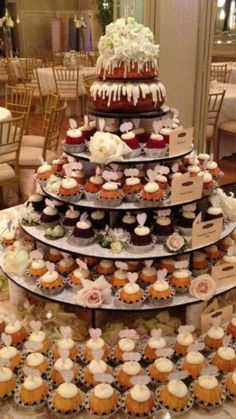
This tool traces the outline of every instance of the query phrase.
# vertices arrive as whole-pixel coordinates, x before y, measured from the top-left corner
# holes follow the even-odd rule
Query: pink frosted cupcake
[[[154,157],[162,157],[165,155],[166,151],[166,143],[163,136],[160,134],[152,133],[147,141],[146,147],[145,150],[146,154],[151,156]]]

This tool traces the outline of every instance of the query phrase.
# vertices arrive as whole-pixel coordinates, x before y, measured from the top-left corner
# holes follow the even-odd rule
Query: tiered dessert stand
[[[44,229],[40,226],[29,226],[21,225],[25,232],[31,236],[37,241],[43,244],[74,255],[75,256],[85,256],[100,259],[110,259],[115,261],[120,260],[124,261],[133,260],[156,260],[180,255],[180,253],[170,253],[162,246],[157,245],[144,254],[130,252],[128,248],[118,254],[112,253],[112,250],[101,247],[98,241],[86,246],[80,246],[74,242],[71,237],[65,236],[63,238],[53,241],[44,237]],[[92,313],[92,326],[96,327],[96,312],[100,310],[105,311],[119,311],[123,312],[128,311],[141,311],[156,310],[178,306],[182,306],[200,301],[198,299],[187,294],[176,294],[173,299],[166,303],[158,305],[147,302],[138,308],[132,308],[128,309],[115,304],[115,297],[112,297],[111,304],[104,304],[100,308],[90,309]],[[51,301],[67,305],[72,308],[79,307],[76,301],[76,291],[66,286],[59,294],[49,296],[44,294],[33,282],[30,285],[24,278],[8,274],[9,279],[19,286],[33,294]],[[148,209],[140,203],[122,203],[116,207],[105,207],[97,202],[89,201],[85,199],[81,199],[76,202],[73,202],[73,206],[86,210],[86,208],[103,209],[113,215],[117,212],[146,210]],[[118,162],[113,162],[129,166],[139,164],[160,163],[166,161],[177,159],[183,157],[191,152],[192,148],[182,154],[172,157],[152,158],[154,157],[141,156],[131,159],[124,159]],[[103,117],[108,118],[117,118],[120,120],[134,117],[134,114],[100,113],[102,112],[91,111],[92,115],[97,118]],[[168,114],[169,110],[166,106],[163,110],[156,112],[142,113],[139,117],[145,118],[158,119]],[[221,235],[221,239],[225,238],[234,231],[236,223],[226,223]],[[86,151],[82,153],[67,153],[73,156],[77,160],[89,160],[89,155]],[[42,187],[48,196],[68,204],[72,203],[65,198],[59,197],[55,194]],[[216,294],[221,294],[233,288],[233,284],[218,289]],[[190,270],[191,268],[191,253],[201,248],[192,248],[188,247],[182,254],[190,254]],[[172,204],[164,202],[160,208],[169,208]],[[174,206],[180,206],[189,203],[188,201]],[[149,206],[148,210],[153,210],[158,208]],[[210,245],[214,243],[210,242],[205,245]],[[200,199],[204,200],[204,197]]]

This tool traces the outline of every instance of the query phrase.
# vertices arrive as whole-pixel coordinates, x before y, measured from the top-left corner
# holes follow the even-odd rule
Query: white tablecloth
[[[222,123],[231,120],[236,120],[236,84],[231,83],[225,84],[221,83],[217,83],[215,88],[210,91],[212,92],[216,91],[217,92],[224,90],[226,90],[218,122],[218,127]],[[224,137],[222,140],[221,138],[219,155],[220,159],[224,157],[229,156],[236,152],[236,141],[232,141],[232,137]]]
[[[40,68],[37,70],[38,72],[39,81],[42,94],[42,95],[46,95],[50,92],[56,92],[56,87],[52,68],[47,67],[45,68]],[[78,89],[79,95],[82,95],[86,93],[85,91],[85,87],[83,83],[83,75],[95,75],[96,72],[95,67],[84,67],[83,69],[79,70],[79,77],[78,84],[79,82]]]

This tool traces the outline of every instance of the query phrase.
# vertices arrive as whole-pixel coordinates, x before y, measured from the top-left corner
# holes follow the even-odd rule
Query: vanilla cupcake
[[[80,217],[80,213],[79,211],[72,208],[69,208],[66,212],[63,221],[63,225],[66,229],[70,229],[74,228],[77,222],[79,221]]]
[[[194,343],[194,337],[192,333],[186,332],[182,332],[184,333],[179,333],[176,338],[176,341],[174,346],[175,352],[179,355],[185,355],[187,354],[188,348],[190,345]]]
[[[140,280],[147,285],[153,284],[156,281],[157,277],[157,269],[153,266],[146,266],[144,267],[143,267],[139,274],[139,280]]]
[[[128,213],[124,215],[121,220],[121,228],[122,228],[130,232],[132,232],[137,225],[137,220],[135,215],[130,213]]]
[[[12,346],[5,346],[1,348],[0,349],[0,358],[8,363],[9,363],[9,368],[13,370],[17,369],[20,365],[21,359],[21,354],[19,350]]]
[[[13,374],[12,370],[6,367],[0,367],[0,400],[6,398],[10,398],[14,393],[15,387],[16,389],[16,379]]]
[[[222,327],[218,326],[212,326],[208,331],[204,338],[204,342],[207,348],[212,349],[210,350],[215,350],[223,346],[224,331]]]
[[[112,370],[112,369],[105,361],[101,360],[92,360],[84,369],[84,382],[86,386],[91,387],[89,386],[94,386],[100,383],[100,382],[96,377],[97,374],[111,374]]]
[[[46,374],[48,370],[49,366],[49,364],[47,358],[41,353],[36,352],[28,355],[27,356],[24,362],[24,367],[32,368],[38,370],[41,375]],[[24,368],[23,371],[24,375],[26,375],[24,372]]]
[[[44,165],[39,166],[36,173],[37,173],[37,178],[41,181],[42,181],[46,182],[53,173],[53,170],[51,165],[47,163],[42,164]]]
[[[162,337],[161,336],[157,338],[155,337],[150,337],[144,349],[144,355],[146,358],[147,359],[152,361],[158,358],[157,354],[156,356],[156,352],[158,349],[162,349],[166,347],[166,340]]]
[[[214,365],[221,371],[224,373],[232,372],[235,370],[236,366],[236,355],[234,349],[231,347],[227,347],[221,346],[223,347],[218,348],[216,352],[216,353],[213,354],[211,362]]]
[[[146,385],[135,385],[126,393],[124,403],[125,407],[125,411],[130,415],[135,416],[133,417],[139,416],[144,417],[142,416],[148,417],[147,415],[151,414],[152,416],[152,411],[154,407],[155,399],[153,394],[150,390]]]
[[[117,381],[119,385],[121,388],[126,390],[132,387],[133,386],[131,381],[132,377],[138,376],[140,375],[144,375],[144,371],[139,362],[135,361],[127,361],[122,364],[118,369],[117,374]]]
[[[69,256],[60,260],[57,264],[57,269],[60,275],[66,276],[72,272],[76,267],[76,263],[73,257]]]
[[[37,344],[38,347],[36,352],[46,353],[50,350],[52,343],[50,339],[46,335],[44,331],[40,330],[39,331],[31,333],[28,338],[28,342]]]
[[[99,275],[106,275],[113,274],[115,272],[116,268],[114,262],[111,260],[101,260],[96,267],[96,270]]]
[[[168,381],[168,377],[170,373],[174,371],[175,369],[174,363],[169,359],[164,357],[159,357],[161,358],[156,359],[153,364],[150,365],[149,369],[149,373],[152,380],[156,382],[160,382],[162,383]]]
[[[189,375],[193,378],[194,378],[198,377],[203,369],[207,367],[207,362],[203,355],[199,352],[195,351],[189,351],[183,360],[182,364],[182,368],[189,373]]]
[[[91,338],[86,342],[84,350],[84,357],[87,363],[88,362],[92,361],[94,359],[93,352],[102,350],[103,351],[103,355],[102,359],[105,361],[107,361],[109,354],[109,347],[101,337],[96,337],[98,338]]]
[[[222,390],[220,385],[216,377],[208,375],[203,375],[205,376],[200,376],[197,380],[193,385],[193,392],[195,400],[202,405],[207,406],[213,406],[221,401],[222,394]]]
[[[54,383],[58,384],[57,385],[61,384],[65,381],[62,372],[65,371],[71,371],[73,374],[73,379],[76,380],[78,376],[79,372],[79,368],[77,364],[73,362],[70,358],[58,358],[55,362],[52,369],[51,373],[51,377]]]
[[[124,353],[137,351],[138,347],[136,341],[132,339],[128,338],[123,338],[119,340],[116,346],[114,353],[115,360],[119,362],[123,361],[123,357]]]
[[[124,286],[119,292],[119,297],[118,297],[121,302],[127,305],[130,305],[140,303],[145,299],[145,294],[144,292],[137,283],[128,283],[124,285]]]
[[[4,332],[5,334],[10,336],[11,338],[11,344],[14,346],[21,344],[25,341],[28,335],[27,331],[20,321],[16,320],[12,322],[7,324],[5,327]]]
[[[60,339],[56,342],[56,343],[53,350],[53,355],[55,359],[57,359],[61,357],[60,352],[61,350],[65,350],[64,349],[69,351],[69,357],[74,361],[75,361],[78,355],[78,348],[75,342],[70,338],[69,337],[65,338],[64,337]]]
[[[49,206],[48,206],[44,208],[40,217],[40,222],[45,226],[51,226],[55,225],[59,222],[60,218],[60,216],[56,208],[53,208]]]

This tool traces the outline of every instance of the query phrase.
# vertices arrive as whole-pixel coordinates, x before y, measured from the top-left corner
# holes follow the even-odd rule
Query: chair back
[[[59,66],[63,66],[64,54],[65,53],[53,53],[52,58],[52,64],[53,68],[55,65],[55,67]]]
[[[4,58],[0,58],[0,82],[7,82],[8,78],[6,70],[5,65],[7,61],[8,60]]]
[[[88,59],[88,54],[85,52],[76,52],[76,62],[77,66],[82,67],[86,66],[85,67],[90,65],[89,58]]]
[[[236,60],[236,55],[232,56],[226,56],[216,55],[218,56],[213,56],[212,58],[212,62],[222,62],[220,63],[229,62],[235,62]]]
[[[88,59],[91,66],[95,66],[97,61],[97,57],[98,59],[99,53],[97,51],[93,51],[93,52],[88,53]]]
[[[23,127],[27,130],[29,116],[32,102],[33,94],[33,88],[28,88],[13,86],[9,86],[7,83],[5,91],[5,107],[10,110],[13,117],[18,117],[24,115],[25,119],[25,127]]]
[[[92,85],[96,79],[96,75],[94,74],[90,74],[92,75],[82,75],[83,83],[86,91],[86,95],[89,96],[90,92],[90,89]]]
[[[47,130],[51,116],[51,114],[52,110],[60,107],[60,102],[61,100],[59,95],[54,93],[49,93],[46,98],[44,109],[43,126],[44,132]]]
[[[0,162],[15,165],[15,172],[17,173],[18,169],[19,159],[20,150],[24,127],[25,123],[25,115],[22,115],[17,118],[14,118],[9,121],[0,122]]]
[[[14,70],[12,63],[11,64],[10,60],[7,60],[4,65],[7,75],[8,80],[8,84],[12,86],[16,86],[18,81],[17,76]]]
[[[43,159],[46,160],[46,158],[47,150],[56,151],[58,147],[59,137],[60,139],[60,133],[65,113],[66,106],[65,102],[64,105],[59,108],[55,109],[52,109],[49,122],[45,134],[45,139],[43,151]]]
[[[35,58],[37,57],[31,58],[26,57],[24,58],[20,58],[19,60],[21,65],[37,68],[42,66],[42,59],[40,58]]]
[[[227,64],[211,64],[211,74],[210,76],[211,80],[217,80],[218,82],[225,83],[227,82]]]
[[[73,69],[61,67],[53,67],[53,71],[57,92],[62,98],[75,99],[78,97],[78,90],[79,70],[77,69]]]
[[[217,124],[217,120],[218,122],[219,115],[222,105],[225,93],[225,89],[224,91],[217,93],[209,93],[208,98],[208,108],[207,125],[213,125],[214,127],[214,131],[215,131]]]

